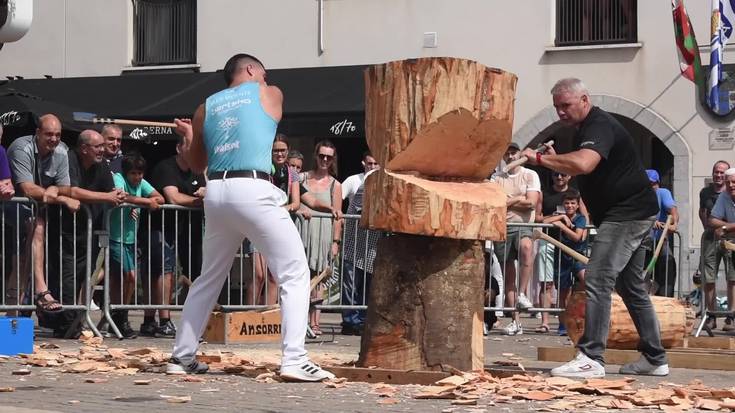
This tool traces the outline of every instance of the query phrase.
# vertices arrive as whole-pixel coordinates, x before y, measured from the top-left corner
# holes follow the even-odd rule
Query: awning
[[[19,93],[35,96],[46,102],[53,102],[110,117],[169,121],[176,117],[190,117],[195,109],[208,96],[226,87],[221,72],[195,73],[135,73],[118,76],[50,79],[13,80],[0,87],[0,94]],[[268,82],[281,88],[284,94],[284,115],[279,130],[290,135],[303,135],[325,137],[353,137],[364,136],[364,86],[363,71],[366,66],[339,66],[293,69],[276,69],[268,71]],[[142,132],[157,135],[164,140],[171,130],[143,128]],[[4,106],[0,106],[0,117],[5,113]]]

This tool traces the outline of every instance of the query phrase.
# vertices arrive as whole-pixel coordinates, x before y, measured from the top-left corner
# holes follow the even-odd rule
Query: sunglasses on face
[[[567,176],[566,174],[560,173],[553,173],[552,176],[557,177],[561,177],[563,178]]]
[[[285,149],[272,149],[272,153],[276,154],[277,153],[285,153],[289,150]]]
[[[333,155],[323,154],[318,154],[318,158],[323,160],[328,161],[332,160],[334,157]]]

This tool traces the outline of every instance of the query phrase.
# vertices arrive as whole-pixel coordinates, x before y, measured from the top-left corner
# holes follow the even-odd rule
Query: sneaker
[[[156,336],[157,326],[155,322],[154,320],[154,322],[150,322],[141,324],[139,331],[141,336],[150,337],[154,337]]]
[[[521,335],[523,334],[523,330],[521,325],[517,321],[513,320],[503,329],[504,334],[507,335],[511,336],[516,335]]]
[[[131,327],[129,321],[125,321],[117,325],[119,329],[123,339],[133,339],[137,338],[137,334]]]
[[[518,295],[517,303],[517,307],[521,308],[522,309],[528,309],[533,307],[533,305],[529,299],[527,298],[525,294],[522,293]]]
[[[639,360],[635,362],[626,364],[621,367],[619,372],[620,374],[637,375],[660,376],[667,376],[669,373],[669,369],[668,364],[657,366],[651,364],[645,357],[641,356]]]
[[[731,317],[727,317],[722,328],[722,331],[731,331],[735,330],[735,323],[733,323],[733,318]]]
[[[704,326],[705,329],[712,330],[716,329],[717,326],[715,317],[710,316],[707,319]]]
[[[188,363],[180,359],[175,357],[171,357],[168,362],[166,368],[166,374],[171,375],[197,374],[201,374],[205,373],[209,370],[209,366],[205,363],[197,361],[196,358],[193,359]]]
[[[175,338],[177,330],[174,324],[171,320],[167,320],[163,325],[156,327],[156,334],[158,337],[169,338]]]
[[[298,365],[282,366],[280,372],[280,377],[286,380],[293,381],[305,381],[309,382],[320,381],[327,379],[334,379],[335,375],[328,371],[324,370],[319,366],[309,360],[307,360]]]
[[[603,366],[598,362],[590,358],[581,352],[578,352],[576,357],[569,362],[561,366],[555,368],[551,370],[551,376],[573,378],[581,378],[585,379],[590,378],[601,378],[605,376],[605,371]]]

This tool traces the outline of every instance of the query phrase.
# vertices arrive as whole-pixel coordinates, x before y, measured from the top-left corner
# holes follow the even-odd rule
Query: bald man
[[[47,287],[44,274],[44,237],[46,226],[46,204],[60,204],[73,211],[79,210],[80,202],[70,197],[71,193],[69,178],[67,148],[61,141],[61,122],[54,114],[47,114],[40,117],[35,134],[18,138],[9,146],[8,153],[13,181],[17,195],[32,198],[41,206],[36,212],[36,217],[30,222],[30,208],[26,205],[21,206],[21,219],[27,223],[26,227],[30,241],[26,248],[33,252],[34,300],[39,313],[61,311],[61,303],[56,300]]]

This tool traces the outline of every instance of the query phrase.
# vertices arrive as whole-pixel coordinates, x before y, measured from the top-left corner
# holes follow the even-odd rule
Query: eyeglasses
[[[319,159],[322,159],[326,161],[330,161],[333,160],[334,156],[333,155],[323,154],[321,154],[321,153],[317,155]]]
[[[272,149],[272,153],[285,153],[289,150],[287,149]]]
[[[556,177],[567,177],[567,175],[563,173],[555,172],[551,174],[553,175],[551,176]]]

